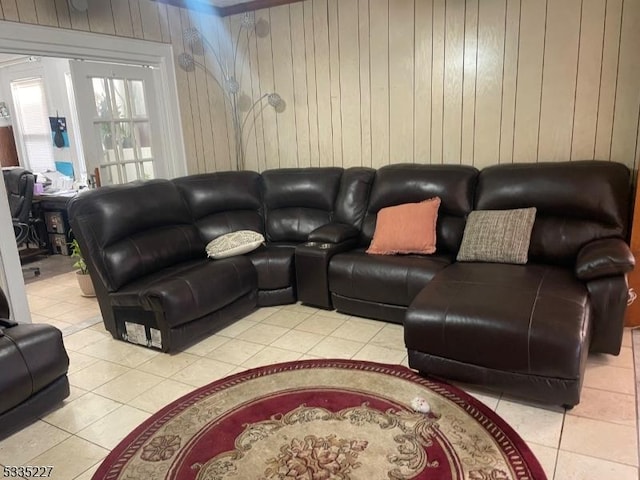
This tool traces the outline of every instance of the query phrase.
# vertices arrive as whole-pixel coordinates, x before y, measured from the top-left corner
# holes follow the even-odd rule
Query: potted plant
[[[89,297],[95,297],[95,290],[84,259],[78,243],[75,238],[70,244],[71,248],[71,257],[77,259],[73,266],[73,267],[78,269],[76,272],[79,286],[82,292],[82,296]]]

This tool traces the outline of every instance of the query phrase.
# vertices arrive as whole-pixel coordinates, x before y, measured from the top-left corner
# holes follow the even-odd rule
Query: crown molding
[[[170,5],[195,11],[216,14],[222,17],[267,8],[298,2],[304,0],[254,0],[225,7],[215,7],[210,1],[206,0],[155,0],[156,2]]]

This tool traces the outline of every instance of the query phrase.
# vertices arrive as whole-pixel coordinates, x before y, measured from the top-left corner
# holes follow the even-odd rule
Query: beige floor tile
[[[321,360],[324,358],[317,356],[308,354],[304,354],[297,360]]]
[[[401,363],[401,365],[405,366],[406,367],[411,369],[412,368],[409,364],[409,362],[408,353],[403,359]],[[417,369],[412,369],[415,370]]]
[[[563,425],[564,412],[559,409],[557,411],[518,403],[502,398],[495,410],[525,441],[535,443],[554,448],[558,448]]]
[[[282,310],[296,311],[302,313],[306,313],[310,315],[316,313],[319,309],[315,307],[308,306],[301,303],[296,303],[294,304],[290,304],[283,307]]]
[[[247,367],[239,366],[235,368],[227,375],[227,377],[240,373],[247,371],[249,368]]]
[[[332,358],[349,359],[364,347],[365,343],[330,336],[327,337],[306,353],[324,358]]]
[[[265,345],[269,345],[284,334],[289,331],[289,329],[267,324],[261,323],[251,327],[238,335],[237,338],[259,344]]]
[[[107,449],[112,450],[123,439],[151,415],[147,412],[125,405],[124,405],[103,417],[77,433],[78,436]]]
[[[82,349],[87,346],[107,338],[112,338],[109,334],[90,329],[86,329],[68,336],[64,337],[64,342],[66,350],[77,351]]]
[[[635,427],[636,423],[636,405],[634,396],[584,387],[582,390],[580,403],[567,413],[571,415],[584,417]]]
[[[13,466],[23,465],[66,439],[71,435],[67,432],[40,420],[38,420],[7,438],[0,442],[0,464],[4,465]]]
[[[67,352],[69,359],[69,368],[68,372],[71,373],[81,370],[92,364],[96,363],[100,359],[74,351],[69,350]]]
[[[34,309],[37,309],[39,311],[43,311],[47,308],[62,302],[63,300],[58,297],[44,297],[31,294],[27,295],[28,304],[32,313],[34,313]]]
[[[622,346],[625,347],[631,347],[632,345],[632,328],[626,327],[624,329],[622,341]]]
[[[103,333],[105,333],[110,337],[111,337],[110,333],[107,331],[102,321],[99,322],[94,325],[92,325],[89,329]]]
[[[104,459],[110,451],[76,436],[72,436],[52,448],[29,462],[31,465],[44,466],[53,466],[50,478],[54,480],[67,480],[72,479],[81,474],[89,468]]]
[[[560,449],[626,464],[638,467],[637,436],[635,428],[571,415],[567,415],[565,421]]]
[[[70,395],[66,398],[63,400],[63,404],[69,403],[87,393],[88,393],[88,391],[72,385],[70,385]]]
[[[121,404],[112,400],[90,392],[66,404],[60,408],[43,417],[43,420],[52,425],[71,433],[75,433],[101,418],[110,412],[115,410],[121,406]]]
[[[152,413],[157,412],[168,404],[189,393],[194,390],[194,386],[185,384],[171,379],[166,379],[143,393],[127,403],[128,405]]]
[[[555,480],[638,480],[638,469],[634,467],[570,452],[560,450],[558,453]]]
[[[306,319],[295,327],[295,330],[304,331],[321,335],[329,335],[344,323],[344,319],[333,318],[314,314]]]
[[[454,383],[457,387],[461,389],[471,396],[478,400],[491,410],[495,411],[497,407],[502,395],[500,393],[494,392],[475,386],[471,385]]]
[[[138,366],[137,369],[143,371],[159,376],[167,378],[182,370],[202,357],[188,353],[181,352],[176,354],[161,354]]]
[[[100,461],[80,475],[74,478],[73,480],[93,480],[93,477],[96,472],[100,466],[102,462]]]
[[[224,337],[235,338],[245,331],[257,324],[257,322],[246,320],[248,319],[241,319],[224,328],[217,332],[216,334]]]
[[[69,303],[69,305],[73,305],[74,310],[68,311],[54,316],[53,318],[70,323],[78,323],[94,317],[100,314],[100,312],[97,306],[93,307],[80,307],[76,305]]]
[[[224,377],[237,366],[205,358],[201,358],[175,374],[171,378],[174,380],[197,387],[203,386]]]
[[[81,308],[97,308],[97,314],[101,313],[99,307],[95,298],[91,299],[83,297],[75,297],[67,301]]]
[[[129,371],[130,369],[117,364],[101,360],[83,369],[68,375],[69,381],[72,385],[88,390],[92,390],[97,387]]]
[[[558,450],[554,448],[530,442],[527,444],[538,460],[548,478],[547,480],[553,480],[554,478],[555,469]]]
[[[264,308],[260,308],[244,318],[246,320],[256,322],[260,322],[277,312],[278,310],[262,307]]]
[[[236,365],[238,366],[266,347],[264,345],[237,339],[231,339],[230,341],[215,349],[206,355],[206,357],[215,360]]]
[[[39,314],[45,315],[51,318],[56,318],[65,321],[64,314],[71,314],[71,312],[78,310],[78,306],[68,302],[60,302],[47,307],[41,308],[34,307],[32,310]]]
[[[303,353],[305,353],[319,343],[325,336],[313,333],[294,330],[291,330],[286,333],[273,342],[271,346]]]
[[[91,356],[127,367],[135,367],[142,364],[159,355],[159,352],[142,346],[129,343],[111,338],[109,338],[93,343],[79,350],[79,353],[85,354]]]
[[[617,367],[633,369],[634,368],[633,357],[633,351],[631,347],[622,347],[619,355],[597,354],[590,354],[588,358],[588,365],[590,366],[594,364],[603,364]]]
[[[352,359],[357,360],[369,361],[373,362],[391,364],[400,364],[405,356],[406,355],[405,351],[402,351],[375,345],[367,344],[352,357]]]
[[[50,319],[49,317],[37,314],[31,312],[31,315],[32,323],[49,323]]]
[[[352,318],[352,316],[344,313],[339,312],[336,310],[332,310],[318,309],[316,313],[316,315],[324,316],[326,317],[345,320]]]
[[[50,319],[45,317],[39,317],[38,321],[35,320],[32,315],[32,323],[45,323],[53,326],[64,332],[68,328],[72,327],[74,324],[54,319]]]
[[[186,353],[198,356],[204,356],[220,346],[224,344],[230,340],[230,336],[223,336],[219,333],[208,337],[203,339],[198,342],[183,350],[183,353]],[[252,326],[255,322],[251,322]]]
[[[122,403],[126,403],[156,385],[163,381],[163,377],[157,376],[149,373],[132,370],[94,389],[95,393]]]
[[[283,309],[267,317],[260,322],[263,324],[274,325],[290,329],[295,327],[312,315],[310,313],[293,310]]]
[[[633,369],[623,368],[599,364],[592,364],[587,367],[584,376],[583,386],[586,387],[596,388],[602,390],[634,395],[635,391],[635,382]]]
[[[349,319],[329,335],[336,337],[365,343],[369,342],[384,326],[384,323],[371,321],[366,323],[360,320]]]
[[[242,367],[253,368],[279,363],[294,361],[300,358],[301,354],[300,353],[268,346],[243,363]]]
[[[401,350],[406,353],[406,349],[404,341],[404,330],[401,325],[391,324],[386,324],[369,342],[370,344],[392,349]]]

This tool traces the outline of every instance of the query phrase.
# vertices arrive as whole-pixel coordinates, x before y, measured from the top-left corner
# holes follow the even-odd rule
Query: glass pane
[[[147,112],[145,100],[144,95],[144,86],[142,81],[138,80],[133,80],[129,82],[130,90],[129,90],[133,115],[131,116],[139,118],[147,116]]]
[[[145,161],[147,162],[142,162],[143,175],[143,179],[147,180],[155,178],[153,167],[153,163],[150,161]]]
[[[124,177],[124,182],[130,182],[139,179],[138,169],[137,168],[137,164],[135,163],[128,163],[123,165],[124,173],[125,179]]]
[[[153,156],[151,146],[151,136],[150,127],[148,122],[136,122],[134,125],[136,143],[138,147],[138,158],[141,159],[152,158]]]
[[[103,156],[101,163],[108,163],[117,161],[115,145],[111,128],[111,124],[108,122],[97,122],[95,125],[97,137],[99,138],[100,142],[101,152]]]
[[[132,127],[130,123],[126,122],[119,122],[114,124],[117,133],[116,133],[118,140],[118,144],[120,148],[120,161],[126,161],[135,160],[135,142],[133,136]]]
[[[114,98],[115,103],[114,118],[129,118],[129,112],[125,88],[125,81],[121,79],[113,79],[112,82],[113,90],[112,90]]]
[[[118,173],[118,165],[108,165],[104,166],[101,166],[101,184],[116,184],[121,183],[120,177]]]
[[[92,79],[92,85],[94,94],[96,113],[99,118],[110,118],[111,113],[110,112],[108,97],[105,83],[105,79],[96,77]]]

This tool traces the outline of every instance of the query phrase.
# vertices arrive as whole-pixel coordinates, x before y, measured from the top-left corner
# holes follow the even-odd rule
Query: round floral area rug
[[[404,367],[348,360],[310,360],[268,366],[234,375],[205,386],[172,403],[154,415],[125,438],[107,457],[94,476],[94,480],[174,479],[185,480],[277,480],[341,480],[418,479],[441,480],[546,480],[542,468],[522,439],[497,414],[454,386],[425,378]]]

